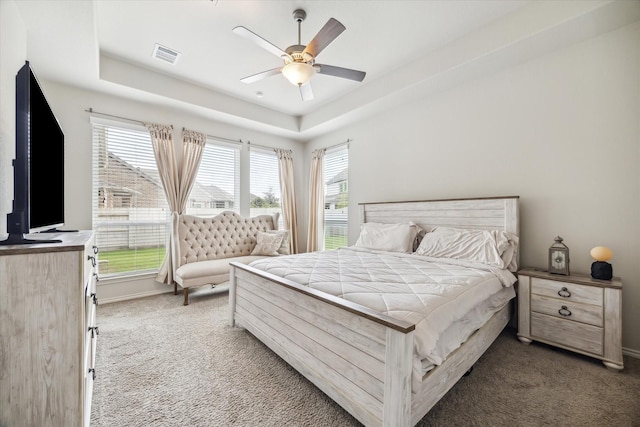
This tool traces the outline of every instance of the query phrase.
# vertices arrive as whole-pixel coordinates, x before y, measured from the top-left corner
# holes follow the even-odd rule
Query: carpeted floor
[[[216,289],[202,288],[191,294],[189,306],[182,306],[182,295],[167,294],[98,306],[99,335],[91,423],[92,427],[155,426],[359,426],[357,421],[245,330],[228,327],[228,289],[223,286]],[[418,426],[640,426],[640,360],[624,357],[625,369],[619,373],[608,371],[599,361],[540,344],[524,345],[517,340],[514,329],[506,329],[475,366],[471,375],[462,378],[420,422]]]

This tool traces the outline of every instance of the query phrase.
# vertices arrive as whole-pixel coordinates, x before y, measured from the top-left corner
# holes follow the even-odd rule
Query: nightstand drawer
[[[603,292],[602,288],[549,280],[538,278],[531,278],[531,293],[545,296],[562,300],[601,306],[603,305]]]
[[[602,306],[586,304],[582,304],[568,300],[567,301],[534,294],[531,297],[531,311],[545,314],[567,320],[581,322],[600,327],[603,327],[603,311]]]
[[[603,329],[598,327],[593,326],[541,314],[537,313],[531,313],[531,337],[540,339],[546,341],[601,356],[603,355]]]

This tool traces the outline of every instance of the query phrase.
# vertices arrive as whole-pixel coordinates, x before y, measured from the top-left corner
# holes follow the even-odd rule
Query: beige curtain
[[[324,248],[322,236],[324,232],[323,228],[324,224],[324,193],[323,170],[323,160],[326,149],[319,149],[313,151],[312,161],[310,175],[309,197],[310,201],[309,206],[309,224],[307,246],[307,252],[313,252]]]
[[[279,174],[282,202],[284,228],[289,230],[289,239],[290,253],[294,254],[298,253],[297,234],[297,214],[295,200],[294,182],[293,161],[292,150],[275,149],[279,162]]]
[[[176,251],[174,245],[178,216],[183,213],[198,170],[206,140],[205,134],[183,129],[183,145],[181,166],[178,170],[172,138],[172,126],[149,123],[144,123],[150,133],[157,166],[160,177],[171,213],[171,231],[168,239],[164,261],[156,277],[156,281],[168,284],[174,284],[173,272],[177,264]]]
[[[150,123],[145,123],[145,127],[149,130],[159,175],[165,194],[171,212],[176,211],[178,206],[179,182],[177,166],[172,136],[172,126]],[[171,284],[173,281],[173,262],[172,247],[170,243],[170,239],[167,239],[166,251],[164,260],[159,272],[156,277],[157,282]]]
[[[195,181],[206,143],[207,138],[206,134],[190,130],[183,129],[182,136],[183,141],[182,152],[182,160],[179,172],[179,195],[178,214],[184,213],[190,192],[194,185]]]

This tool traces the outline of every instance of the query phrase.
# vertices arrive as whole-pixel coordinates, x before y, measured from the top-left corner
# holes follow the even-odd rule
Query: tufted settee
[[[230,272],[229,262],[249,263],[266,255],[252,255],[257,242],[258,232],[272,232],[277,230],[279,214],[267,215],[262,215],[246,218],[232,211],[226,211],[213,217],[201,217],[183,214],[178,216],[173,225],[173,235],[174,294],[177,294],[177,285],[183,287],[184,305],[188,305],[188,296],[189,288],[210,284],[214,285],[228,281]],[[286,242],[288,249],[288,238]]]

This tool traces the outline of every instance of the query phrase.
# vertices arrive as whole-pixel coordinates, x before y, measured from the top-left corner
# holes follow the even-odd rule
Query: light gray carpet
[[[357,421],[245,330],[228,327],[228,294],[224,286],[218,289],[202,288],[191,294],[190,306],[182,306],[182,296],[169,294],[97,306],[99,334],[91,424],[95,427],[155,426],[359,426]],[[607,370],[599,361],[540,344],[524,345],[517,340],[514,329],[506,329],[475,366],[471,375],[462,378],[420,422],[419,426],[640,426],[640,360],[624,357],[625,368],[620,374]]]

